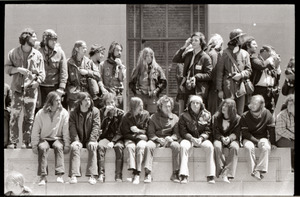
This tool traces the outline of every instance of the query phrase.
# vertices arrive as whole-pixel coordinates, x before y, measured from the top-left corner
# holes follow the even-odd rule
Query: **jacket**
[[[59,139],[59,140],[63,140],[65,148],[70,146],[69,120],[69,114],[67,110],[63,108],[55,113],[53,118],[50,117],[49,112],[45,111],[42,107],[36,114],[32,129],[31,139],[32,147],[34,147],[38,146],[39,142],[42,140],[46,140],[53,141]]]
[[[146,77],[150,79],[150,83],[149,86],[148,90],[146,94],[148,95],[150,92],[151,91],[156,90],[157,92],[156,96],[159,97],[159,94],[166,88],[167,84],[167,80],[164,72],[162,68],[158,65],[150,65],[148,69],[145,70],[145,73],[140,73],[141,71],[136,67],[134,68],[131,81],[129,82],[129,86],[135,96],[136,94],[136,90],[137,90],[141,91],[139,82],[140,78],[144,78]],[[154,84],[155,87],[151,88],[151,86],[150,84]],[[147,72],[147,70],[150,69],[149,72],[149,76]]]
[[[76,61],[73,56],[67,60],[68,70],[67,94],[68,99],[75,100],[76,100],[77,94],[77,93],[81,91],[85,92],[89,92],[88,81],[87,79],[90,77],[96,79],[96,80],[100,80],[100,73],[99,73],[97,68],[92,68],[97,66],[91,61],[91,60],[84,56],[81,65],[77,66]],[[84,76],[80,74],[79,69],[86,69],[88,72],[88,74]]]
[[[67,60],[64,52],[61,47],[57,44],[56,44],[52,52],[48,57],[48,55],[45,50],[45,48],[40,48],[39,50],[42,55],[43,55],[45,70],[46,76],[44,82],[40,85],[49,86],[53,86],[57,84],[59,84],[59,88],[65,89],[67,83],[68,75],[68,71]]]
[[[135,142],[136,143],[141,140],[138,137],[137,139],[137,134],[133,132],[132,132],[130,128],[133,126],[135,126],[140,129],[148,131],[147,130],[149,122],[150,115],[148,111],[144,110],[140,114],[135,117],[133,115],[130,111],[125,114],[122,119],[120,127],[120,130],[124,140],[131,140]]]
[[[230,134],[235,134],[236,136],[236,140],[239,141],[241,135],[240,134],[240,128],[239,124],[240,120],[240,116],[238,114],[234,121],[229,121],[229,127],[225,130],[224,130],[222,125],[223,123],[223,115],[219,116],[218,113],[214,115],[212,119],[213,138],[213,139],[221,141],[221,137],[226,137],[232,135]]]
[[[179,49],[174,56],[172,61],[175,63],[184,63],[183,76],[183,77],[187,77],[188,75],[189,70],[190,72],[189,78],[194,76],[196,79],[195,95],[200,95],[203,97],[202,98],[206,99],[208,95],[209,83],[211,79],[212,65],[211,58],[203,51],[201,51],[195,56],[193,64],[190,66],[191,61],[193,56],[193,51],[189,52],[183,57],[182,56],[183,53],[185,49]]]
[[[123,115],[124,115],[124,111],[120,109],[116,108],[115,109],[113,112],[109,111],[105,117],[104,114],[106,107],[104,107],[100,109],[100,117],[102,122],[101,125],[100,136],[99,140],[106,138],[107,139],[112,142],[116,143],[117,141],[122,139],[122,135],[120,131],[120,126]]]
[[[180,141],[181,138],[179,133],[178,122],[179,119],[177,115],[172,113],[169,117],[165,115],[159,109],[159,111],[151,115],[149,122],[149,125],[147,131],[147,135],[150,140],[154,141],[160,137],[164,138],[168,136],[171,136],[174,141]]]
[[[24,84],[25,80],[29,79],[28,78],[24,79],[23,75],[19,73],[12,74],[12,70],[19,67],[23,67],[23,52],[21,48],[21,46],[20,46],[16,48],[15,48],[10,51],[8,55],[8,59],[5,65],[6,72],[9,76],[13,75],[11,86],[11,90],[14,92],[15,91],[20,93],[24,92],[22,87]],[[33,48],[32,49],[27,59],[28,64],[28,68],[27,69],[32,72],[31,76],[35,80],[40,84],[44,81],[45,77],[45,71],[43,57],[41,53],[37,50]]]
[[[218,60],[217,66],[216,81],[216,87],[218,91],[223,91],[225,96],[225,98],[230,98],[234,99],[236,98],[235,94],[239,88],[240,84],[243,79],[249,79],[252,72],[249,54],[248,52],[242,49],[241,49],[235,54],[233,54],[233,49],[232,49],[228,47],[228,48],[224,50],[222,54]],[[238,64],[237,66],[241,72],[242,78],[238,81],[234,81],[232,78],[233,73],[240,73],[235,67],[232,62],[231,60],[225,51],[225,50],[233,56],[236,60]]]
[[[193,112],[190,106],[191,105],[186,109],[184,111],[181,115],[179,119],[178,126],[179,124],[179,130],[180,136],[184,139],[191,141],[192,137],[196,138],[200,138],[201,137],[205,140],[210,139],[211,137],[211,116],[210,112],[205,109],[201,110],[199,114],[197,115]]]
[[[101,122],[100,121],[100,115],[99,110],[95,107],[94,107],[89,110],[85,120],[82,118],[84,118],[80,111],[79,107],[73,109],[70,113],[70,117],[69,128],[70,132],[71,142],[77,141],[81,142],[84,146],[89,142],[97,142],[99,137],[99,131]],[[84,135],[84,131],[85,131],[86,140],[83,139]],[[84,130],[83,129],[83,124],[84,126]]]

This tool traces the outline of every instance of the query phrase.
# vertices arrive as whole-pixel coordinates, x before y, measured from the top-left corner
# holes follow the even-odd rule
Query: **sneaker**
[[[7,144],[7,149],[15,149],[15,144],[9,144],[8,146]]]
[[[183,184],[187,184],[188,182],[188,177],[187,176],[183,176],[182,174],[181,178],[182,176],[180,183]]]
[[[144,181],[144,183],[151,183],[152,182],[152,178],[150,173],[146,175]]]
[[[179,183],[180,181],[178,172],[173,172],[172,176],[171,174],[170,180],[176,183]]]
[[[105,180],[104,174],[100,174],[97,180],[102,183],[106,181]]]
[[[22,149],[26,149],[27,147],[25,143],[22,143],[21,148]]]
[[[115,181],[118,182],[122,182],[122,176],[120,175],[116,175]]]
[[[251,176],[258,180],[261,180],[262,179],[261,176],[260,172],[255,170],[255,172],[254,170],[252,174],[251,172]]]
[[[214,176],[208,176],[207,178],[207,182],[210,184],[215,184]]]
[[[139,184],[140,181],[139,180],[140,176],[139,175],[135,175],[133,179],[133,184]]]
[[[95,183],[97,182],[96,179],[92,176],[91,176],[88,181],[91,185],[97,184]]]
[[[60,175],[58,176],[56,181],[59,183],[64,183],[64,181],[62,175]]]
[[[27,148],[27,149],[31,149],[32,148],[32,144],[30,143],[28,143]]]
[[[227,176],[225,175],[223,175],[222,178],[223,181],[227,183],[231,183],[230,182]]]
[[[45,176],[41,176],[40,179],[39,183],[37,184],[40,186],[45,186],[47,181]]]
[[[72,184],[76,184],[77,182],[77,177],[76,176],[72,176],[70,179],[70,183]]]

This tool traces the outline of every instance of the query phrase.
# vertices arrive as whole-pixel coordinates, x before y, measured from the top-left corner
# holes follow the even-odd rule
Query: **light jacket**
[[[41,85],[44,86],[53,86],[59,83],[59,87],[65,89],[67,82],[68,77],[68,73],[67,60],[64,52],[61,47],[57,44],[56,44],[52,52],[48,57],[48,55],[45,50],[45,48],[40,48],[39,50],[43,56],[45,69],[46,77],[44,81]]]
[[[25,80],[29,80],[27,79],[29,78],[25,79],[23,75],[19,73],[12,74],[12,70],[15,68],[19,67],[23,67],[23,52],[21,48],[21,46],[20,46],[16,48],[15,48],[10,51],[8,55],[8,59],[5,65],[6,73],[10,75],[10,76],[13,75],[11,86],[11,90],[14,92],[15,91],[21,93],[23,92],[22,86],[24,85]],[[32,72],[31,78],[32,77],[40,84],[44,81],[45,77],[45,71],[43,58],[41,53],[37,50],[33,48],[32,49],[27,59],[28,64],[28,68],[27,69]]]

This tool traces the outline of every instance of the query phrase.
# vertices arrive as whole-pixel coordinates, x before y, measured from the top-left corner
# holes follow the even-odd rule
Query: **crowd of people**
[[[67,58],[58,41],[58,36],[54,30],[48,29],[44,31],[41,42],[38,46],[36,34],[31,28],[25,28],[19,38],[20,46],[10,51],[5,66],[6,73],[13,77],[11,85],[5,84],[4,99],[5,123],[5,148],[16,149],[20,139],[19,129],[23,134],[20,148],[31,148],[34,153],[38,154],[38,167],[39,185],[45,185],[47,181],[47,153],[51,147],[55,152],[55,171],[57,182],[64,183],[64,154],[70,153],[70,169],[68,175],[71,183],[75,184],[81,175],[80,154],[82,148],[88,149],[88,161],[85,175],[89,177],[88,183],[105,182],[105,156],[107,148],[114,148],[116,156],[115,165],[115,181],[123,182],[122,172],[124,150],[128,151],[128,170],[132,172],[132,177],[126,178],[134,184],[139,184],[143,163],[145,171],[144,183],[150,183],[154,150],[159,147],[172,148],[172,173],[169,180],[180,183],[188,183],[189,172],[188,167],[189,150],[193,147],[200,147],[205,150],[207,183],[215,183],[215,177],[220,177],[228,184],[235,176],[238,158],[237,154],[240,147],[247,149],[247,156],[252,176],[259,180],[263,179],[263,174],[268,172],[268,158],[271,150],[277,147],[290,147],[292,152],[292,167],[294,167],[294,89],[295,74],[294,59],[292,57],[285,71],[286,79],[284,84],[286,100],[279,114],[275,116],[274,111],[281,89],[279,85],[281,59],[272,46],[264,44],[257,55],[258,46],[254,37],[248,36],[240,29],[234,29],[229,35],[230,40],[223,51],[223,38],[218,34],[213,34],[207,44],[204,34],[196,31],[175,54],[172,61],[177,64],[178,93],[176,99],[179,105],[179,114],[174,113],[174,99],[166,95],[159,96],[167,86],[168,81],[162,67],[156,62],[153,49],[147,47],[141,50],[137,62],[128,81],[134,96],[129,99],[129,109],[126,113],[123,109],[123,91],[126,80],[126,67],[121,60],[123,46],[114,40],[109,47],[107,59],[103,61],[105,50],[104,46],[97,44],[91,46],[88,59],[86,42],[82,40],[75,41],[71,57]],[[254,148],[259,148],[261,152],[257,161],[254,152]],[[223,148],[229,148],[229,157],[224,158]],[[18,127],[21,121],[22,127]]]

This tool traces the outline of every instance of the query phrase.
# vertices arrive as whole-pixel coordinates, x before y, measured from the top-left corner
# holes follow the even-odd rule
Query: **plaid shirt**
[[[294,115],[288,112],[286,108],[285,110],[281,111],[277,116],[275,129],[276,133],[276,141],[283,137],[285,138],[294,140],[294,131],[295,127],[294,120]]]

